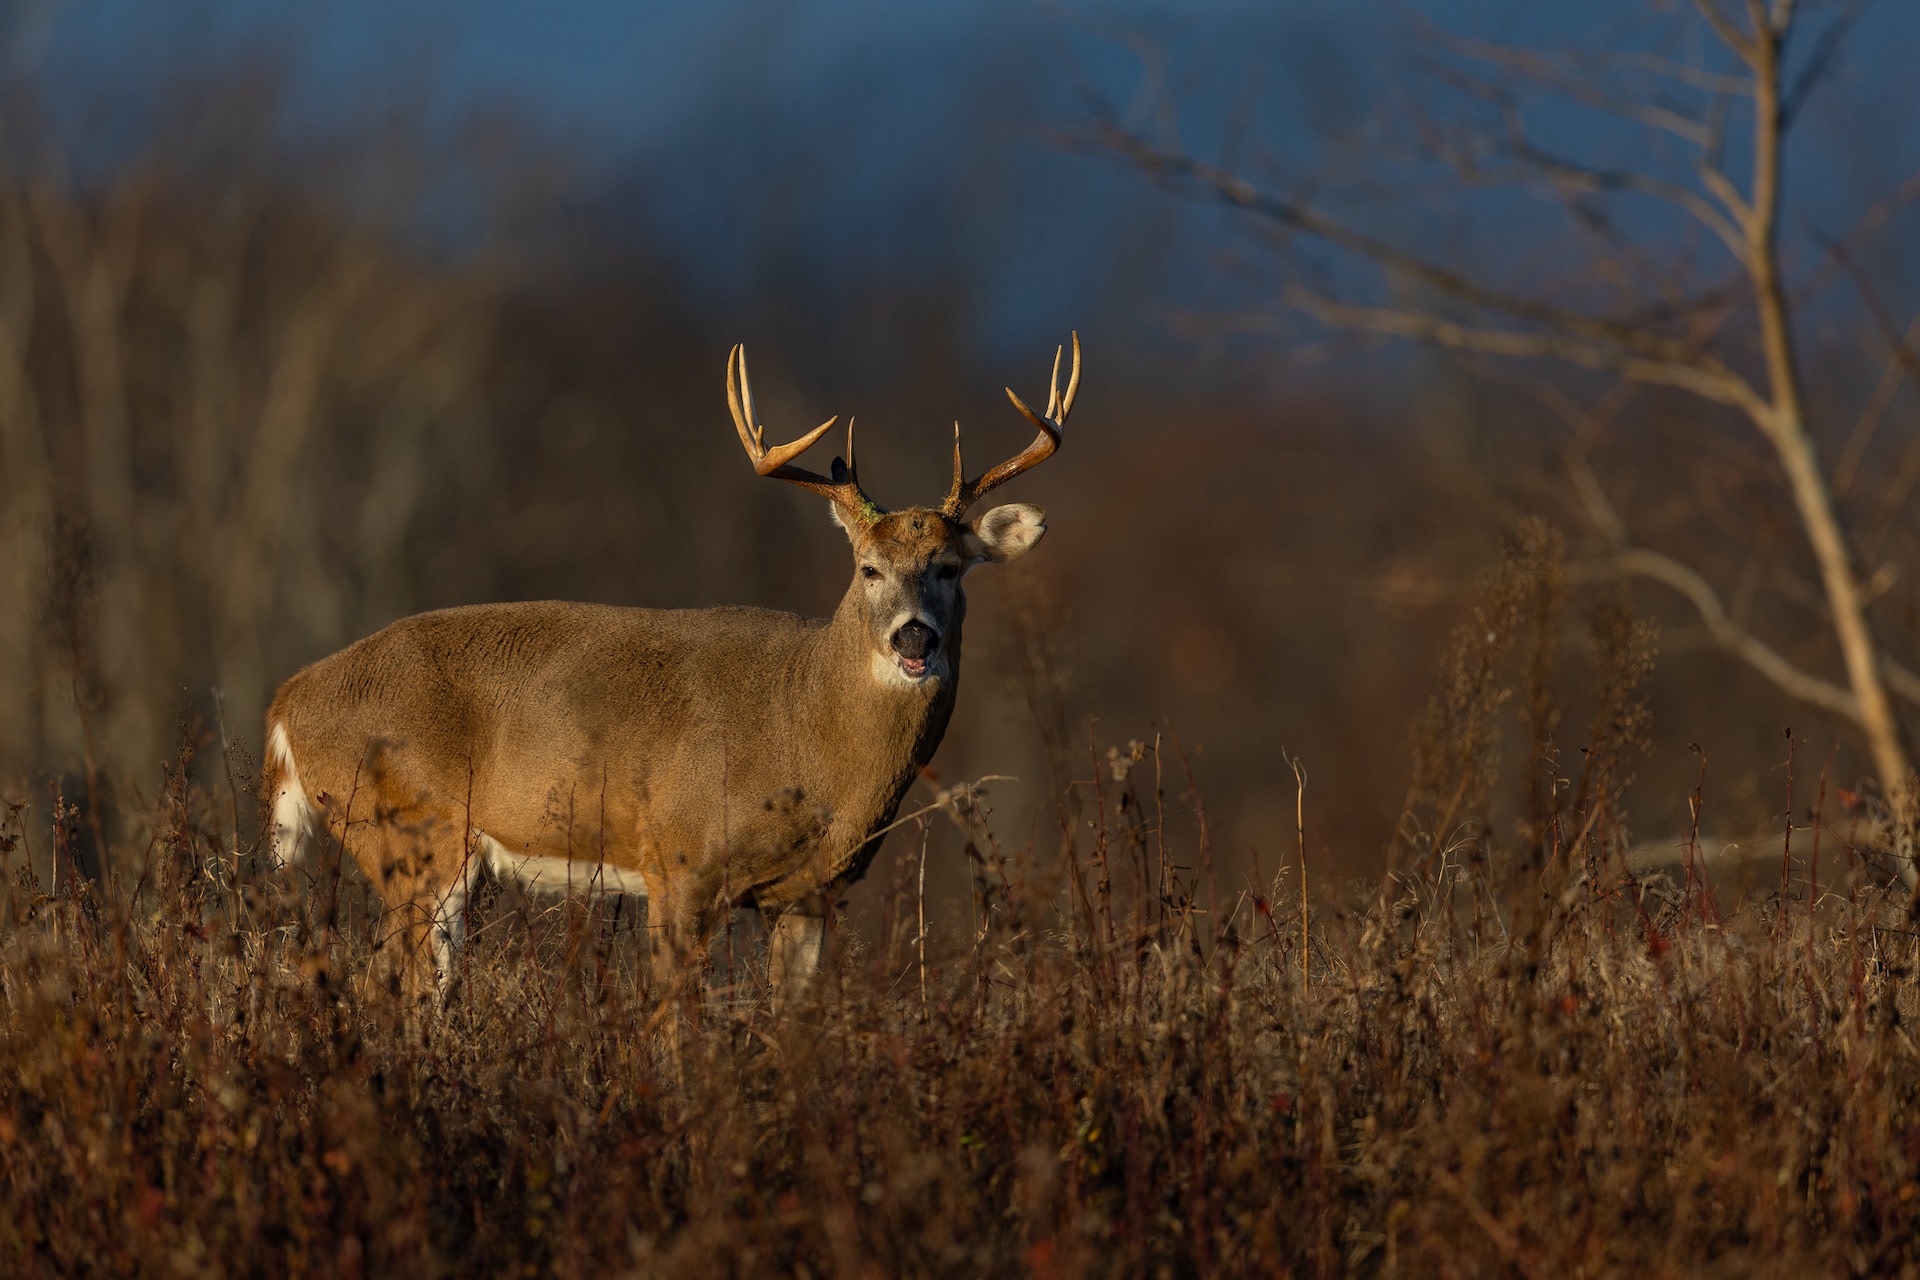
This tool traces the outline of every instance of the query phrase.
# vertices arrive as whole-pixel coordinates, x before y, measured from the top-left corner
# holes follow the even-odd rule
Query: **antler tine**
[[[1070,412],[1079,386],[1081,370],[1081,354],[1077,331],[1073,331],[1071,337],[1072,346],[1074,355],[1067,390],[1061,403],[1057,420],[1063,423]],[[1056,360],[1056,375],[1057,377],[1058,354]]]
[[[1060,397],[1058,381],[1061,360],[1063,352],[1058,345],[1050,376],[1050,391],[1049,402],[1046,417],[1051,420],[1057,420],[1060,412]]]
[[[949,492],[942,505],[943,512],[955,517],[966,509],[962,503],[964,487],[964,474],[961,444],[961,430],[957,418],[954,423],[953,474]]]
[[[789,466],[791,460],[803,453],[826,434],[838,421],[837,414],[793,442],[765,450],[760,460],[755,465],[760,474],[770,476],[782,470],[799,472],[805,470]],[[787,475],[778,478],[792,478]]]
[[[743,344],[735,346],[729,356],[727,395],[737,432],[757,475],[784,480],[824,496],[864,520],[879,511],[861,491],[852,469],[853,424],[850,418],[848,428],[848,452],[844,480],[838,473],[831,479],[791,463],[825,435],[839,421],[836,415],[790,443],[769,448],[765,444],[765,429],[756,421]]]
[[[848,425],[847,444],[844,456],[837,456],[833,458],[830,469],[833,483],[837,485],[850,485],[858,490],[857,467],[854,458],[854,419],[850,416]],[[864,495],[860,495],[859,500],[864,501]]]
[[[1040,432],[1034,441],[1018,455],[1000,464],[973,481],[963,483],[959,455],[958,426],[956,422],[955,474],[953,486],[942,508],[943,514],[957,520],[986,493],[1037,465],[1052,455],[1062,442],[1064,424],[1078,390],[1080,375],[1080,348],[1076,330],[1072,338],[1074,358],[1065,395],[1061,395],[1058,383],[1059,367],[1063,352],[1057,347],[1051,379],[1047,414],[1043,417],[1034,413],[1010,387],[1005,389],[1010,401]]]
[[[1074,356],[1065,396],[1061,395],[1058,382],[1059,368],[1063,352],[1058,346],[1051,376],[1048,410],[1044,418],[1036,414],[1008,387],[1006,392],[1016,408],[1045,434],[1057,435],[1069,414],[1079,386],[1081,367],[1080,347],[1076,330],[1071,337]]]
[[[753,402],[744,344],[737,344],[736,349],[739,355],[739,374],[740,398],[743,404],[746,420],[753,434],[756,445],[764,449],[764,429],[759,423]]]
[[[727,397],[730,411],[742,443],[750,457],[758,461],[759,443],[756,439],[748,417],[743,411],[738,388],[743,356],[743,346],[737,343],[729,354],[727,372]]]

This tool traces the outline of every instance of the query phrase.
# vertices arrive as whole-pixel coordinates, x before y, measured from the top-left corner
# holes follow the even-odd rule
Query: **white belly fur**
[[[571,860],[513,852],[485,832],[477,832],[477,851],[479,858],[492,873],[504,881],[511,880],[534,892],[561,895],[571,892],[595,895],[626,894],[644,899],[648,896],[645,880],[639,872],[593,860],[579,859]]]
[[[564,859],[516,853],[485,832],[476,832],[476,865],[468,874],[482,866],[503,880],[511,880],[535,892],[557,895],[578,892],[593,895],[630,895],[646,899],[646,882],[639,872],[587,859]],[[268,733],[267,754],[282,772],[273,800],[266,852],[271,867],[278,869],[303,856],[310,846],[316,811],[303,786],[284,724],[275,723]],[[466,884],[457,884],[453,889],[464,894]]]

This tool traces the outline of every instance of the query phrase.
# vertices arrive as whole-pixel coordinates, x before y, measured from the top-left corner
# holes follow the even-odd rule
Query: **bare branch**
[[[1717,643],[1748,661],[1789,693],[1821,706],[1817,698],[1804,698],[1803,690],[1813,690],[1826,697],[1837,692],[1851,700],[1851,692],[1795,669],[1787,660],[1738,626],[1704,578],[1676,559],[1632,546],[1627,527],[1592,468],[1588,456],[1589,436],[1604,426],[1622,406],[1632,387],[1626,382],[1616,384],[1592,406],[1577,404],[1553,387],[1535,388],[1537,399],[1576,429],[1577,439],[1565,458],[1569,476],[1592,524],[1615,555],[1610,570],[1661,581],[1690,597]],[[1908,702],[1920,707],[1920,677],[1883,654],[1883,671],[1888,688]],[[1778,662],[1779,669],[1813,682],[1784,684],[1763,663]],[[1754,654],[1770,656],[1756,661]]]
[[[1712,586],[1696,571],[1673,557],[1645,549],[1632,549],[1615,555],[1607,566],[1618,576],[1642,577],[1661,582],[1687,597],[1717,645],[1736,655],[1786,693],[1803,702],[1836,713],[1857,724],[1861,719],[1857,700],[1849,689],[1799,668],[1732,619]]]
[[[1563,346],[1612,350],[1621,358],[1602,364],[1594,357],[1574,361],[1586,367],[1627,369],[1628,364],[1650,375],[1665,366],[1670,374],[1643,379],[1701,390],[1713,399],[1764,414],[1764,403],[1752,387],[1719,360],[1685,343],[1618,320],[1606,319],[1493,289],[1359,231],[1323,211],[1265,192],[1245,177],[1185,154],[1163,151],[1137,135],[1109,124],[1104,143],[1164,186],[1183,194],[1198,194],[1254,214],[1278,226],[1309,235],[1372,262],[1386,270],[1483,309],[1559,331]],[[1529,350],[1514,354],[1550,354],[1554,352]]]
[[[1602,397],[1600,404],[1582,425],[1573,448],[1568,451],[1566,462],[1570,478],[1591,521],[1611,548],[1618,553],[1630,549],[1630,537],[1626,525],[1593,470],[1589,456],[1592,435],[1605,423],[1613,407],[1624,398],[1618,394],[1630,385],[1622,382]]]
[[[1861,542],[1862,546],[1876,553],[1898,527],[1900,514],[1920,480],[1920,433],[1916,433],[1909,441],[1892,475],[1880,494],[1877,509]]]
[[[1710,126],[1681,112],[1655,103],[1621,99],[1599,88],[1592,69],[1579,65],[1563,64],[1535,52],[1438,33],[1445,42],[1465,57],[1504,69],[1600,112],[1656,129],[1703,148],[1710,142]],[[1751,96],[1753,91],[1751,78],[1699,71],[1700,82],[1693,86],[1716,96]]]
[[[1561,332],[1527,332],[1466,325],[1410,309],[1348,305],[1296,287],[1288,290],[1284,301],[1327,324],[1421,340],[1445,347],[1513,358],[1553,358],[1593,370],[1615,372],[1639,382],[1685,389],[1715,402],[1739,408],[1752,417],[1761,418],[1768,412],[1765,403],[1745,380],[1722,367],[1638,355]]]
[[[1686,312],[1688,305],[1674,294],[1671,273],[1648,262],[1642,249],[1613,235],[1612,218],[1582,197],[1627,194],[1645,195],[1691,215],[1721,240],[1736,262],[1743,261],[1748,248],[1744,228],[1700,191],[1632,168],[1603,168],[1548,149],[1534,140],[1512,87],[1442,62],[1431,69],[1435,76],[1469,97],[1487,104],[1500,117],[1501,132],[1474,130],[1461,145],[1446,130],[1421,129],[1422,141],[1431,152],[1448,161],[1463,181],[1483,185],[1509,184],[1554,190],[1576,227],[1598,234],[1610,253],[1620,257],[1621,279],[1655,284],[1663,295],[1661,303],[1637,317],[1618,316],[1636,329]],[[1553,90],[1569,97],[1578,95],[1573,85],[1549,84]],[[1703,132],[1699,140],[1706,146],[1709,136]],[[1480,60],[1490,60],[1492,55],[1480,52]],[[1510,52],[1494,46],[1495,53]],[[1602,263],[1610,271],[1615,263]]]
[[[1696,172],[1703,184],[1751,238],[1754,213],[1753,205],[1742,195],[1737,186],[1720,168],[1725,132],[1724,105],[1717,99],[1706,124],[1702,153],[1696,166]]]
[[[1780,111],[1780,126],[1783,132],[1790,128],[1803,106],[1834,64],[1838,52],[1872,0],[1854,0],[1823,29],[1799,74],[1783,96]],[[1774,25],[1776,31],[1784,32],[1786,24],[1777,13]]]
[[[1720,40],[1743,61],[1751,66],[1758,52],[1754,43],[1734,25],[1732,20],[1719,7],[1718,0],[1694,0],[1695,7],[1713,29]]]
[[[1697,192],[1675,183],[1633,171],[1600,169],[1557,156],[1533,144],[1522,135],[1509,142],[1515,157],[1554,179],[1580,189],[1596,192],[1632,192],[1660,200],[1686,211],[1722,241],[1737,260],[1743,259],[1748,249],[1744,229],[1712,202]]]
[[[1886,659],[1883,665],[1886,681],[1890,689],[1904,699],[1916,706],[1920,706],[1920,676],[1890,659]]]
[[[1553,152],[1535,142],[1509,87],[1468,76],[1450,67],[1439,67],[1436,73],[1468,95],[1488,102],[1498,112],[1504,131],[1504,153],[1519,165],[1579,193],[1632,192],[1660,200],[1689,213],[1721,239],[1738,261],[1747,253],[1743,206],[1735,193],[1732,217],[1698,192],[1647,173],[1626,169],[1603,169]],[[1504,62],[1517,52],[1475,43],[1468,46],[1479,60]],[[1454,162],[1472,177],[1481,176],[1476,158],[1467,154]],[[1702,124],[1697,140],[1704,150],[1715,145],[1711,126]],[[1582,91],[1569,83],[1549,82],[1549,87],[1567,96],[1579,96]],[[1521,55],[1523,66],[1537,60],[1536,55]],[[1742,82],[1751,93],[1751,81]]]
[[[1620,65],[1645,71],[1710,94],[1733,96],[1749,96],[1752,91],[1751,81],[1744,77],[1716,72],[1648,52],[1638,52],[1612,59]]]
[[[1911,348],[1894,316],[1865,272],[1841,244],[1815,227],[1810,234],[1849,278],[1854,285],[1889,350],[1889,359],[1897,361],[1908,377],[1920,384],[1920,356]]]
[[[1920,342],[1920,313],[1903,330],[1895,327],[1892,317],[1867,278],[1836,243],[1823,243],[1852,279],[1889,349],[1881,375],[1857,418],[1834,474],[1834,491],[1843,496],[1851,492],[1867,450],[1898,390],[1909,379],[1920,385],[1920,354],[1916,354],[1916,344]]]
[[[1848,231],[1834,238],[1844,245],[1857,246],[1882,229],[1895,214],[1920,197],[1920,172],[1906,177],[1894,190],[1871,206]],[[1841,270],[1839,262],[1830,255],[1821,258],[1817,269],[1809,270],[1795,286],[1796,298],[1814,297],[1823,292]]]

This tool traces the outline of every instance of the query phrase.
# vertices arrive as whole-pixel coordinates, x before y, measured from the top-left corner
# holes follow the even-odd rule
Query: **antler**
[[[734,346],[729,356],[727,390],[729,405],[740,439],[758,475],[787,481],[832,500],[841,510],[869,524],[883,513],[860,489],[854,464],[853,419],[849,420],[845,459],[833,458],[831,479],[791,463],[827,433],[837,421],[836,415],[791,443],[768,448],[765,443],[763,426],[757,425],[743,344]]]
[[[1057,348],[1051,378],[1048,408],[1044,417],[1037,415],[1008,387],[1005,392],[1016,408],[1039,429],[1039,435],[1022,453],[1000,464],[973,481],[963,481],[959,424],[955,424],[954,469],[951,489],[940,510],[950,519],[959,520],[968,509],[993,489],[1037,465],[1051,456],[1061,444],[1064,425],[1079,387],[1081,364],[1080,347],[1076,331],[1072,335],[1073,361],[1065,394],[1061,395],[1058,381],[1062,350]]]

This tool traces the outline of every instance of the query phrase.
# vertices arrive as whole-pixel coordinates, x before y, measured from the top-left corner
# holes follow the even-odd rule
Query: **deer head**
[[[845,456],[833,458],[830,478],[797,466],[792,461],[835,426],[837,415],[791,443],[769,448],[755,414],[743,347],[736,346],[729,358],[728,400],[741,441],[758,474],[792,483],[831,500],[833,520],[848,533],[855,572],[840,613],[853,618],[869,649],[869,666],[881,680],[908,686],[949,679],[957,664],[959,631],[966,607],[960,581],[976,565],[1012,560],[1035,546],[1046,531],[1044,510],[1030,504],[1002,504],[969,521],[966,513],[987,493],[1050,457],[1057,449],[1079,385],[1080,351],[1076,332],[1072,339],[1073,361],[1064,396],[1058,384],[1062,352],[1056,349],[1047,413],[1038,416],[1008,387],[1008,399],[1040,432],[1024,451],[973,479],[964,479],[959,424],[955,424],[952,485],[941,505],[889,511],[875,504],[860,487],[855,466],[853,424],[850,418]]]

